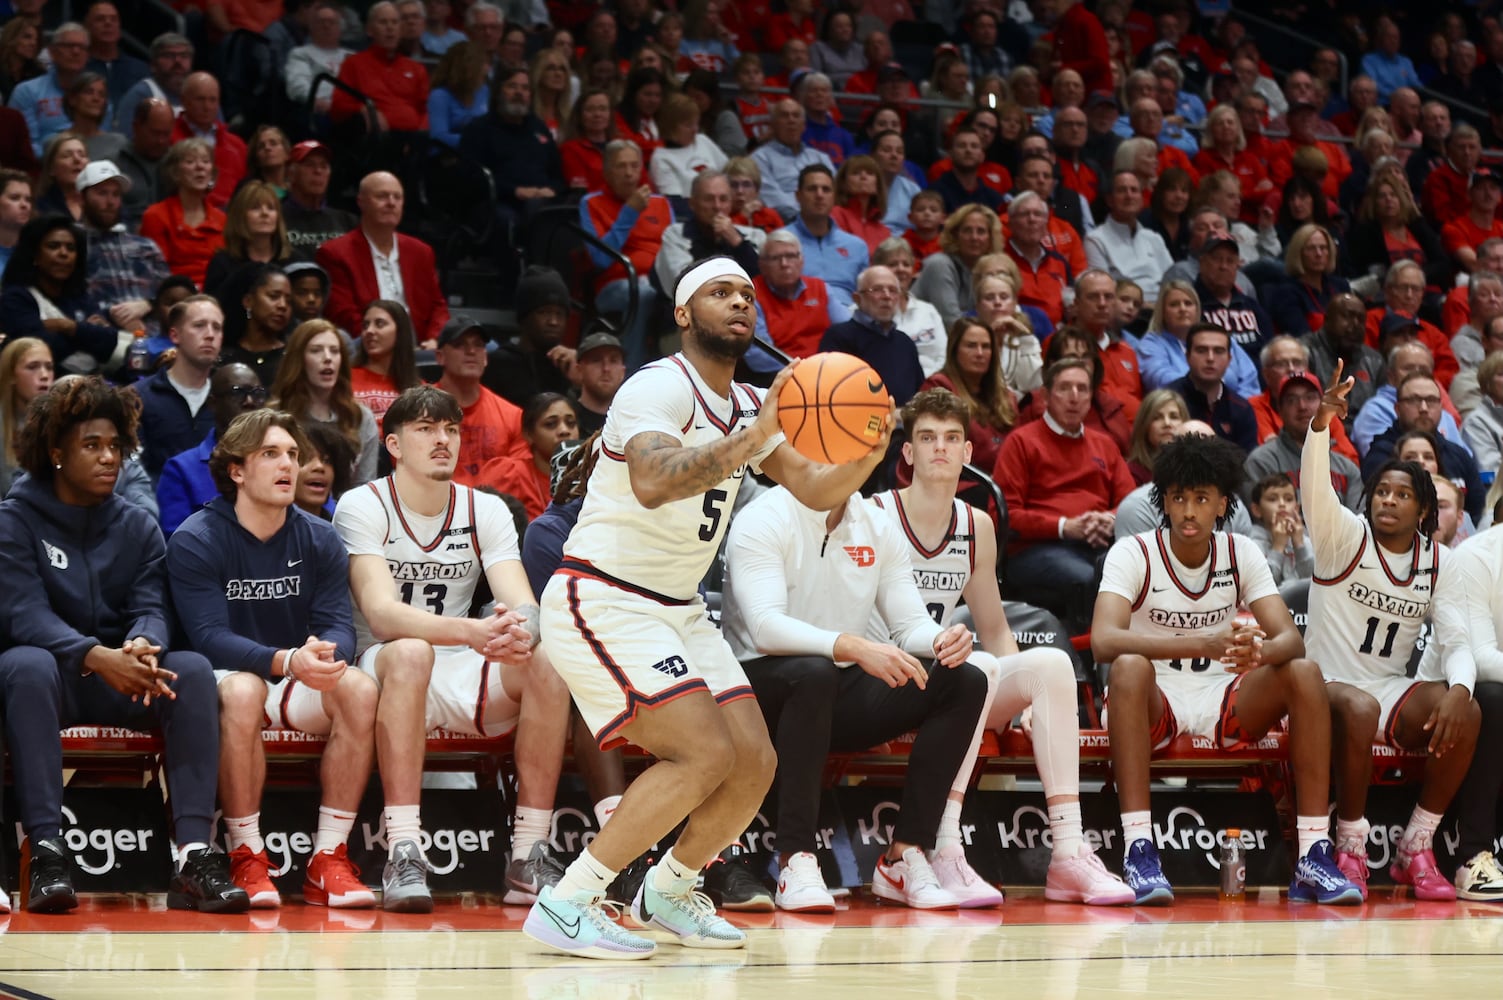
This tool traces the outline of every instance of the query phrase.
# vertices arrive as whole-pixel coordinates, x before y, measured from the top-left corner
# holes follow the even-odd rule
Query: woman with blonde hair
[[[43,154],[42,167],[34,193],[33,216],[38,217],[53,214],[65,214],[76,222],[82,218],[83,208],[82,194],[76,188],[77,178],[90,161],[84,137],[75,132],[68,131],[55,134],[48,139]]]
[[[0,352],[0,495],[9,490],[17,462],[16,447],[27,409],[31,401],[49,390],[54,379],[54,365],[51,351],[42,339],[31,337],[21,337],[8,341]]]
[[[13,17],[0,30],[0,101],[8,101],[11,93],[17,84],[41,75],[47,71],[38,58],[41,48],[41,36],[39,28],[25,18]]]
[[[1299,337],[1323,327],[1326,305],[1334,295],[1351,290],[1347,279],[1336,274],[1338,246],[1330,229],[1309,222],[1293,233],[1285,254],[1286,280],[1267,289],[1264,294],[1267,308],[1278,332]]]
[[[865,154],[848,158],[841,165],[835,177],[836,204],[832,212],[832,221],[841,229],[864,240],[870,253],[875,251],[878,245],[893,235],[891,229],[882,221],[887,212],[887,184],[875,159]]]
[[[1170,280],[1162,284],[1146,331],[1137,346],[1140,376],[1145,391],[1164,387],[1188,374],[1189,368],[1186,353],[1186,342],[1190,328],[1201,321],[1202,305],[1194,284],[1183,280]],[[1226,384],[1246,399],[1262,392],[1257,367],[1243,349],[1233,341],[1232,359],[1224,377]]]
[[[287,236],[281,201],[272,184],[252,179],[242,184],[227,206],[223,231],[224,246],[213,255],[206,269],[203,287],[210,294],[218,294],[232,276],[247,264],[284,263],[292,256],[292,249]]]
[[[1000,219],[992,209],[976,204],[960,206],[947,219],[939,235],[940,252],[927,257],[914,287],[914,294],[936,306],[947,328],[960,316],[973,310],[975,305],[971,271],[983,255],[1003,253],[1004,243]]]
[[[1247,149],[1246,137],[1236,108],[1231,104],[1220,104],[1206,118],[1202,147],[1191,163],[1202,178],[1220,171],[1229,171],[1239,184],[1244,215],[1242,221],[1256,223],[1258,207],[1275,186],[1268,174],[1267,164]]]
[[[749,156],[738,156],[730,159],[723,170],[732,190],[732,206],[731,221],[736,224],[753,227],[769,233],[783,227],[784,223],[777,211],[764,204],[760,198],[761,172],[756,162]]]
[[[1145,197],[1151,197],[1151,192],[1157,183],[1159,172],[1158,144],[1154,140],[1142,137],[1134,137],[1122,141],[1118,146],[1113,161],[1113,173],[1129,171],[1137,176],[1143,189]]]
[[[556,141],[561,137],[561,132],[570,115],[574,82],[571,76],[569,61],[563,52],[556,48],[540,49],[533,58],[530,69],[530,78],[533,97],[533,112],[549,129]]]
[[[292,332],[272,387],[268,407],[289,412],[303,425],[324,425],[336,429],[358,455],[353,468],[352,487],[376,478],[379,438],[375,420],[370,410],[356,400],[353,394],[350,357],[344,339],[333,324],[325,320],[311,320],[301,324]]]
[[[966,437],[973,445],[972,464],[988,472],[993,468],[1005,437],[1018,422],[1017,403],[997,364],[1000,351],[998,333],[977,318],[960,316],[950,328],[946,348],[946,359],[943,368],[924,382],[921,389],[943,388],[955,393],[968,407],[971,415]]]
[[[203,288],[208,263],[224,241],[225,213],[207,201],[213,188],[216,174],[212,150],[204,139],[190,138],[175,142],[163,158],[159,172],[168,192],[165,198],[147,207],[138,232],[157,243],[172,273],[185,275]]]
[[[1190,420],[1188,408],[1183,398],[1175,390],[1160,388],[1147,393],[1144,397],[1133,425],[1126,454],[1130,473],[1139,486],[1151,481],[1154,460],[1160,448],[1175,437],[1180,426]]]
[[[1451,263],[1438,234],[1422,216],[1401,166],[1397,161],[1384,159],[1374,165],[1372,177],[1357,213],[1357,220],[1347,232],[1346,247],[1352,274],[1381,273],[1400,260],[1413,260],[1424,269],[1427,286],[1442,287],[1449,282]]]
[[[259,181],[270,185],[279,199],[286,194],[288,169],[290,164],[291,144],[285,132],[277,125],[263,124],[256,128],[248,142],[246,179],[242,181],[240,187],[251,181]]]
[[[1043,365],[1041,344],[1026,316],[1020,312],[1018,300],[1019,285],[1007,273],[997,272],[985,276],[975,281],[976,317],[998,334],[996,362],[1009,388],[1019,393],[1031,392],[1042,384]]]
[[[429,133],[432,138],[454,149],[459,147],[460,134],[468,123],[488,113],[489,91],[486,82],[489,65],[484,47],[472,41],[461,41],[445,51],[433,73],[428,99]]]

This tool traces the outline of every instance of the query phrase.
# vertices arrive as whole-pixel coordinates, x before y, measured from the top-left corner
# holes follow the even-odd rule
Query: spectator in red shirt
[[[1479,132],[1469,124],[1458,124],[1452,128],[1445,141],[1445,158],[1428,173],[1422,188],[1421,209],[1427,220],[1438,226],[1465,215],[1470,208],[1468,192],[1471,177],[1480,161],[1482,148]]]
[[[338,80],[370,97],[376,108],[376,121],[366,123],[374,130],[405,132],[427,131],[429,83],[427,71],[422,65],[398,52],[400,36],[400,17],[394,4],[382,0],[371,7],[366,18],[366,31],[371,43],[368,48],[345,59],[340,68]],[[335,90],[329,114],[334,122],[341,123],[363,111],[363,106],[343,90]]]
[[[1503,177],[1492,167],[1481,165],[1473,171],[1468,189],[1468,211],[1443,225],[1441,236],[1446,250],[1464,271],[1473,272],[1477,259],[1477,249],[1486,239],[1503,237],[1503,221],[1497,217],[1498,207],[1503,201]]]
[[[1055,70],[1069,68],[1079,73],[1084,81],[1086,92],[1115,89],[1110,66],[1110,53],[1105,31],[1099,19],[1078,0],[1059,0],[1060,16],[1055,25],[1053,66]]]
[[[220,210],[226,205],[246,172],[247,148],[244,141],[226,127],[220,116],[220,84],[210,73],[198,72],[188,76],[183,85],[182,93],[183,109],[175,124],[172,138],[174,142],[190,138],[204,139],[212,151],[217,175],[214,188],[209,195],[209,203]]]
[[[729,160],[724,171],[730,185],[732,194],[732,207],[731,220],[733,224],[752,227],[768,233],[780,228],[784,225],[781,215],[761,201],[760,194],[762,179],[761,171],[755,160],[748,156],[739,156]]]
[[[598,190],[604,186],[604,170],[603,155],[606,144],[614,137],[611,98],[607,90],[593,89],[583,93],[573,106],[565,132],[567,138],[559,145],[565,183],[571,191],[585,191]]]
[[[785,13],[773,15],[769,20],[766,34],[767,48],[771,51],[781,51],[787,42],[794,39],[800,40],[811,47],[817,39],[817,25],[813,15],[814,7],[814,0],[787,0]]]
[[[163,159],[161,174],[173,192],[147,209],[142,219],[139,233],[158,244],[171,272],[191,278],[198,287],[202,286],[210,259],[223,245],[226,214],[208,201],[215,175],[213,153],[202,139],[185,139],[174,144]]]
[[[628,139],[635,143],[640,151],[645,172],[654,151],[663,144],[655,119],[666,95],[667,81],[662,71],[648,67],[633,69],[627,76],[615,120],[616,138]]]
[[[780,229],[769,235],[760,253],[760,272],[753,280],[757,303],[757,332],[767,336],[783,353],[796,358],[808,357],[819,352],[819,343],[827,329],[851,319],[851,307],[832,294],[823,280],[803,273],[804,262],[802,244],[792,232]]]
[[[1368,345],[1379,349],[1384,317],[1391,313],[1398,313],[1408,317],[1417,317],[1426,292],[1424,272],[1419,265],[1409,260],[1399,260],[1390,267],[1384,279],[1384,305],[1369,310],[1366,327]],[[1429,322],[1416,318],[1413,324],[1418,328],[1417,339],[1430,350],[1434,360],[1433,375],[1443,386],[1448,387],[1459,370],[1459,363],[1450,346],[1450,337]]]
[[[1269,178],[1266,161],[1249,148],[1238,111],[1230,105],[1221,105],[1211,111],[1207,117],[1201,150],[1191,162],[1203,178],[1223,169],[1230,172],[1239,180],[1244,211],[1243,222],[1255,221],[1258,206],[1264,197],[1274,189],[1274,182]]]
[[[1313,104],[1297,103],[1291,105],[1287,117],[1289,138],[1275,146],[1269,172],[1274,184],[1281,186],[1294,174],[1293,156],[1298,150],[1309,147],[1318,148],[1325,156],[1327,169],[1321,189],[1326,198],[1333,201],[1339,197],[1340,187],[1352,171],[1351,163],[1344,149],[1336,143],[1319,138],[1313,126],[1320,121],[1318,110]]]
[[[1074,281],[1071,267],[1064,257],[1043,245],[1048,232],[1049,209],[1042,198],[1032,191],[1025,191],[1014,198],[1007,210],[1010,236],[1004,251],[1018,264],[1022,280],[1018,295],[1019,303],[1041,309],[1055,326],[1060,325],[1063,317],[1063,290]]]
[[[886,183],[874,159],[866,155],[859,155],[846,160],[837,173],[835,180],[836,192],[836,204],[831,214],[832,221],[841,229],[863,239],[867,244],[869,252],[875,252],[877,245],[892,236],[892,232],[882,221],[886,214],[887,202]]]
[[[1343,134],[1349,137],[1354,136],[1365,112],[1370,109],[1378,106],[1378,90],[1376,82],[1370,77],[1364,74],[1358,74],[1352,78],[1348,86],[1347,109],[1334,115],[1330,120]]]

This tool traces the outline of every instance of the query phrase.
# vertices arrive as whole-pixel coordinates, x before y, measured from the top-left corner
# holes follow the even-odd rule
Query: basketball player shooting
[[[781,370],[766,394],[732,381],[736,364],[751,344],[755,323],[755,294],[748,274],[729,257],[711,257],[688,266],[676,281],[674,319],[682,338],[682,353],[646,365],[624,384],[610,407],[580,518],[565,547],[563,563],[542,594],[542,644],[602,747],[633,742],[658,760],[629,787],[611,820],[554,886],[541,889],[523,931],[544,945],[568,954],[605,959],[641,959],[654,954],[656,942],[617,925],[600,906],[607,887],[619,871],[688,818],[675,844],[645,876],[632,908],[643,927],[667,932],[688,948],[740,948],[746,941],[694,887],[701,868],[744,832],[763,800],[774,774],[775,753],[746,677],[697,596],[697,587],[719,548],[741,483],[749,467],[787,487],[805,506],[822,511],[841,505],[884,457],[896,414],[890,413],[879,441],[859,460],[843,465],[818,465],[796,453],[779,430],[776,401],[794,366]]]

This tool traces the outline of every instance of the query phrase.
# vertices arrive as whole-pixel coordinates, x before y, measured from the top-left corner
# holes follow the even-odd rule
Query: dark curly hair
[[[111,385],[98,376],[73,376],[61,380],[48,391],[32,400],[20,431],[17,455],[18,465],[39,482],[52,482],[55,472],[52,451],[61,450],[74,427],[98,419],[110,420],[120,437],[121,461],[136,450],[139,419],[141,408],[140,397],[133,391]]]
[[[1170,527],[1164,505],[1165,497],[1171,490],[1214,487],[1226,498],[1226,510],[1217,523],[1218,528],[1228,521],[1237,508],[1243,476],[1244,456],[1238,447],[1220,438],[1192,434],[1179,437],[1162,446],[1154,460],[1151,500],[1162,516],[1162,526]]]
[[[1364,486],[1364,514],[1370,525],[1373,519],[1374,490],[1385,474],[1393,470],[1408,475],[1421,510],[1419,532],[1429,539],[1438,531],[1438,497],[1432,476],[1424,467],[1415,462],[1391,458],[1382,464]],[[1462,502],[1465,503],[1465,490],[1461,487]]]

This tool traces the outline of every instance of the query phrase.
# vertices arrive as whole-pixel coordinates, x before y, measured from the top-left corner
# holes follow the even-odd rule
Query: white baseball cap
[[[76,190],[80,193],[91,187],[111,179],[118,180],[122,185],[122,193],[130,191],[132,184],[130,179],[124,175],[114,163],[108,160],[95,160],[87,164],[80,173],[76,181]]]

